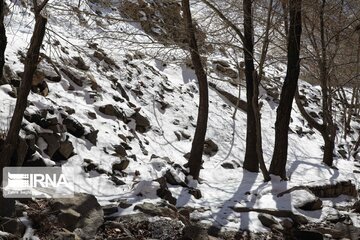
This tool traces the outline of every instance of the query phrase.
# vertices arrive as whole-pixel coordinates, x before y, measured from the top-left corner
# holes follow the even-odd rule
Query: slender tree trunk
[[[289,2],[290,16],[290,23],[288,47],[288,59],[287,72],[281,93],[280,102],[277,110],[277,114],[275,126],[275,144],[273,156],[270,168],[270,173],[280,176],[282,179],[286,179],[286,168],[288,144],[288,132],[292,107],[292,103],[296,92],[300,68],[300,61],[299,57],[300,51],[300,41],[302,29],[301,14],[301,0],[294,0]]]
[[[5,29],[4,20],[4,16],[5,4],[4,0],[0,0],[0,85],[4,83],[3,74],[3,69],[5,62],[5,51],[7,43],[6,31]]]
[[[256,147],[257,155],[261,172],[262,172],[264,179],[264,181],[270,181],[271,179],[268,171],[266,167],[265,162],[263,158],[262,142],[261,125],[261,119],[260,108],[258,103],[259,91],[259,86],[260,80],[255,70],[253,73],[254,84],[255,84],[252,103],[253,104],[254,112],[254,116],[256,123]]]
[[[252,12],[252,0],[243,0],[244,22],[244,39],[243,46],[244,44],[245,67],[246,88],[247,98],[247,124],[246,143],[246,147],[245,158],[243,167],[247,170],[253,172],[259,172],[259,161],[257,152],[256,147],[257,143],[256,130],[256,121],[254,113],[253,100],[254,87],[255,87],[254,83],[253,74],[255,70],[254,65],[253,52],[254,54],[254,40]]]
[[[199,90],[200,94],[199,99],[199,108],[198,113],[197,124],[195,133],[190,154],[189,162],[189,166],[190,174],[194,179],[198,179],[202,162],[202,158],[205,138],[207,128],[208,114],[208,86],[207,77],[202,64],[196,40],[194,26],[193,26],[189,2],[189,0],[182,0],[182,4],[184,17],[186,25],[186,29],[187,33],[190,52],[192,61],[199,84]]]

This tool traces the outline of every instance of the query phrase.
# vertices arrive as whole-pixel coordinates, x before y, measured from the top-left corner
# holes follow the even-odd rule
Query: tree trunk
[[[205,137],[207,128],[208,114],[208,86],[207,77],[202,64],[196,40],[194,27],[192,21],[191,13],[190,9],[189,0],[182,0],[182,4],[184,17],[185,21],[188,40],[189,47],[192,61],[199,84],[199,105],[197,123],[196,129],[192,144],[189,161],[189,165],[190,175],[195,179],[199,178],[200,169],[202,164],[202,158],[204,146]]]
[[[277,111],[277,116],[275,126],[275,144],[273,156],[270,168],[270,173],[278,175],[283,179],[286,179],[286,168],[288,144],[288,132],[293,101],[297,87],[298,80],[300,69],[300,61],[299,57],[300,51],[300,41],[302,29],[301,20],[301,0],[290,1],[289,7],[290,9],[290,23],[288,47],[288,59],[287,72],[281,92],[280,102]]]
[[[32,36],[29,49],[26,56],[24,67],[24,72],[19,91],[13,115],[10,124],[9,130],[5,141],[4,148],[1,153],[2,158],[0,163],[1,169],[4,167],[9,165],[10,161],[18,142],[19,134],[24,113],[27,106],[27,100],[31,87],[33,76],[38,64],[40,48],[45,34],[45,27],[48,20],[40,15],[39,14],[36,18],[35,28]],[[2,176],[2,170],[0,174]]]
[[[253,72],[255,71],[254,66],[254,61],[253,57],[254,49],[254,35],[253,30],[252,7],[252,0],[243,0],[244,20],[244,39],[243,46],[244,44],[245,67],[246,88],[247,98],[247,122],[246,145],[245,158],[243,167],[247,170],[253,172],[259,172],[259,161],[256,148],[257,143],[256,132],[256,121],[254,113],[253,102],[254,85]]]
[[[323,135],[324,143],[324,150],[323,161],[326,165],[331,166],[332,166],[333,160],[333,154],[335,147],[335,138],[331,136],[325,136],[328,134],[324,134],[326,135]]]
[[[259,82],[260,84],[259,78],[255,70],[253,73],[254,84],[255,84],[253,96],[253,102],[252,102],[254,110],[254,116],[256,123],[256,148],[260,169],[266,182],[271,180],[270,176],[265,164],[263,157],[262,142],[261,123],[261,119],[260,108],[258,103],[259,91]]]
[[[4,22],[4,16],[5,4],[4,0],[0,0],[0,85],[5,83],[3,77],[3,69],[5,62],[5,51],[7,43],[6,32]]]

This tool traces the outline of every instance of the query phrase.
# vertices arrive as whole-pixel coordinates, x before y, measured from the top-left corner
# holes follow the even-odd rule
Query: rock
[[[59,223],[64,224],[66,228],[67,229],[71,231],[75,230],[77,224],[81,217],[81,214],[71,208],[67,209],[61,209],[59,214],[58,215],[58,219]]]
[[[64,231],[62,231],[54,233],[54,238],[55,236],[54,240],[65,240],[63,239],[70,240],[81,240],[81,238],[75,233],[69,231],[68,232],[65,228]]]
[[[209,240],[209,236],[207,232],[207,229],[197,225],[189,225],[191,226],[186,226],[183,230],[183,239],[201,240]]]
[[[204,154],[211,156],[214,156],[218,151],[218,147],[216,143],[212,140],[211,139],[207,139],[206,141],[205,139],[204,146]]]
[[[259,213],[261,214],[258,214],[258,218],[260,221],[264,226],[269,228],[273,228],[274,225],[279,225],[279,223],[272,215],[263,213]]]
[[[117,89],[120,93],[122,97],[128,101],[129,101],[129,97],[126,92],[125,90],[120,83],[117,83],[116,86]]]
[[[56,134],[46,133],[42,133],[38,135],[41,137],[42,137],[47,144],[47,148],[46,148],[45,152],[51,159],[53,156],[60,147],[60,136]]]
[[[57,161],[68,160],[70,157],[74,155],[74,148],[72,142],[71,142],[68,140],[65,141],[60,143],[60,147],[54,155],[52,159],[52,160]]]
[[[113,148],[114,146],[114,150],[119,157],[123,157],[127,156],[127,153],[124,147],[120,144],[121,145],[114,145]]]
[[[47,166],[43,158],[39,155],[33,155],[31,159],[24,160],[26,161],[24,162],[23,166],[32,167],[43,167]]]
[[[344,149],[339,149],[338,152],[342,158],[347,159],[347,155],[348,155],[347,151]]]
[[[2,231],[13,234],[20,238],[21,237],[24,235],[26,228],[26,227],[19,219],[6,217],[0,217],[0,221],[1,231]]]
[[[78,138],[82,137],[83,136],[85,132],[85,128],[83,126],[79,121],[72,117],[68,116],[63,121],[63,123],[66,127],[68,132],[74,136]]]
[[[341,236],[342,238],[353,239],[359,239],[360,237],[360,228],[356,227],[355,226],[342,223],[339,222],[335,224],[334,229],[342,233]]]
[[[202,196],[201,191],[199,189],[191,188],[188,190],[189,194],[193,195],[196,199],[200,199]]]
[[[222,163],[221,166],[226,169],[235,169],[234,165],[232,163],[226,162],[224,163]]]
[[[119,171],[121,172],[125,170],[128,166],[130,162],[128,159],[124,159],[119,162],[117,162],[113,163],[112,168],[113,173],[115,171]]]
[[[139,113],[140,112],[136,112],[130,117],[133,118],[135,120],[136,126],[136,130],[141,133],[148,131],[151,126],[150,121],[144,116]]]
[[[77,85],[80,87],[82,87],[84,83],[86,80],[87,79],[83,76],[82,76],[74,71],[67,68],[61,68],[60,70],[64,73],[65,73],[66,76]]]
[[[134,208],[134,210],[138,210],[142,212],[151,216],[155,216],[168,217],[172,219],[178,218],[177,217],[177,212],[172,209],[158,205],[158,206],[151,203],[145,202],[144,203],[136,205]]]
[[[217,65],[216,66],[216,70],[220,72],[224,75],[230,78],[235,79],[236,79],[238,75],[237,71],[236,71],[233,69],[229,67],[225,67],[219,64]]]
[[[103,224],[103,220],[104,214],[102,209],[96,198],[92,195],[81,193],[76,193],[73,198],[55,199],[50,199],[49,204],[52,211],[59,211],[66,215],[62,217],[66,219],[71,219],[71,222],[64,223],[67,229],[71,231],[71,229],[79,229],[75,232],[82,238],[89,239],[93,239],[96,233],[98,228]]]
[[[117,177],[113,175],[110,177],[110,179],[113,183],[114,182],[115,185],[118,186],[125,185],[126,183],[125,182],[121,180]]]
[[[89,118],[92,119],[97,119],[97,117],[96,113],[92,112],[89,112],[87,113]]]
[[[306,211],[311,211],[318,210],[322,209],[322,200],[316,197],[315,199],[311,201],[304,204],[304,205],[297,207],[299,208]]]
[[[157,196],[167,201],[171,204],[176,205],[177,200],[174,196],[173,198],[171,191],[166,187],[162,188],[159,188],[156,193],[157,193]]]
[[[104,215],[110,215],[115,213],[119,211],[117,210],[119,210],[117,205],[106,205],[108,206],[103,206],[102,209],[103,209]]]
[[[86,139],[95,146],[97,145],[97,137],[99,130],[93,130],[93,128],[90,132],[90,133],[85,134],[85,139]]]
[[[123,209],[130,208],[128,207],[132,206],[132,204],[127,202],[128,201],[124,200],[122,202],[121,200],[118,206]]]
[[[354,208],[354,212],[359,213],[360,213],[360,200],[357,200],[352,207],[353,210]]]
[[[286,229],[291,229],[294,225],[293,221],[291,219],[287,218],[286,218],[281,221],[281,225]]]
[[[77,57],[73,57],[73,58],[76,62],[75,67],[79,68],[78,69],[86,71],[90,69],[91,68],[87,65],[86,64],[82,57],[78,56]]]
[[[322,234],[316,231],[301,230],[298,230],[294,231],[294,236],[295,238],[301,240],[299,239],[314,240],[322,240],[324,239]]]
[[[121,110],[117,107],[110,104],[106,104],[108,105],[102,106],[99,109],[99,111],[102,113],[109,116],[113,116],[125,122],[127,122],[127,119],[125,115],[122,110]]]

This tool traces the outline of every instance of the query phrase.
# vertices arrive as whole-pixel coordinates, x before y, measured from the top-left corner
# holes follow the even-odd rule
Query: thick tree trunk
[[[205,137],[207,128],[208,114],[208,86],[207,77],[202,64],[196,40],[194,27],[192,21],[191,13],[190,9],[189,0],[182,0],[182,4],[184,17],[186,25],[189,47],[192,61],[199,84],[199,91],[200,95],[197,123],[196,129],[192,144],[189,161],[189,166],[190,174],[194,179],[198,179],[202,162],[202,158],[204,146]]]
[[[289,7],[290,9],[290,23],[288,47],[288,59],[287,72],[281,94],[280,101],[277,111],[277,116],[275,126],[275,144],[273,156],[270,168],[270,173],[272,174],[279,175],[282,179],[286,179],[286,168],[288,144],[288,132],[293,101],[297,87],[298,80],[300,69],[300,61],[299,57],[300,51],[300,41],[302,29],[301,20],[301,0],[290,1]]]
[[[243,0],[244,20],[244,42],[245,70],[246,85],[247,101],[247,122],[246,145],[245,158],[243,167],[247,170],[253,172],[259,172],[259,161],[257,152],[256,147],[257,143],[256,130],[256,121],[254,113],[253,100],[254,87],[255,87],[253,76],[254,70],[255,72],[253,54],[254,50],[254,41],[252,13],[252,0]]]
[[[6,32],[4,22],[4,16],[5,4],[4,0],[0,0],[0,85],[3,84],[4,84],[3,73],[3,69],[5,62],[5,51],[7,43]]]

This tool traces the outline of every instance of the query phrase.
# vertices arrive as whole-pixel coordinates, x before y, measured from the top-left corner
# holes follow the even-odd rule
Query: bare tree
[[[5,1],[4,0],[0,0],[0,84],[3,83],[4,83],[3,78],[3,69],[5,62],[5,51],[7,43],[7,40],[5,27],[4,20],[5,5]]]
[[[199,85],[199,105],[197,123],[196,129],[192,144],[189,161],[189,166],[190,174],[194,179],[198,179],[201,168],[205,137],[207,128],[208,114],[208,86],[207,77],[202,64],[195,35],[195,30],[192,21],[191,13],[190,9],[189,0],[182,0],[182,5],[186,28],[188,43],[192,61],[198,81]]]
[[[294,0],[289,2],[290,20],[288,46],[288,54],[287,73],[284,82],[281,93],[279,105],[277,109],[277,114],[275,126],[275,144],[273,156],[269,171],[273,174],[280,176],[282,179],[286,179],[286,167],[288,143],[288,132],[293,100],[296,92],[300,68],[300,41],[302,30],[302,21],[301,16],[302,0]]]
[[[27,52],[24,65],[24,72],[18,94],[13,116],[11,120],[10,125],[1,154],[2,158],[0,163],[1,169],[6,166],[8,166],[15,150],[17,146],[19,137],[19,133],[25,109],[26,109],[28,96],[31,89],[31,85],[34,73],[35,73],[39,59],[39,55],[40,49],[45,33],[47,19],[41,15],[41,11],[45,6],[48,0],[44,0],[41,4],[38,5],[36,0],[34,0],[35,25],[33,34],[30,42],[30,46]]]

